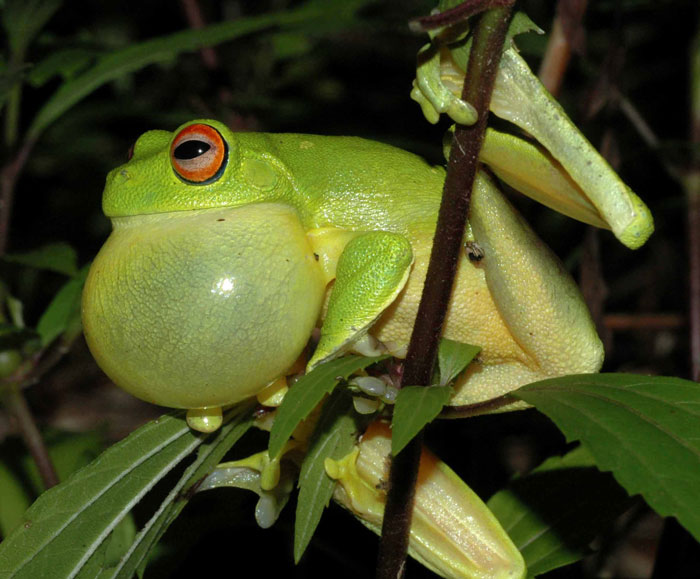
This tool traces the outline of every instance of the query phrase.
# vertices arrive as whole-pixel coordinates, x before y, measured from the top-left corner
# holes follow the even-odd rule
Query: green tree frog
[[[102,209],[112,222],[114,230],[93,263],[84,289],[83,308],[85,335],[96,360],[115,383],[140,398],[159,405],[188,409],[191,426],[205,432],[219,427],[222,408],[253,396],[289,371],[303,351],[315,326],[321,326],[320,340],[308,363],[307,369],[363,345],[371,334],[391,354],[403,356],[409,339],[427,267],[445,173],[414,154],[362,138],[284,134],[236,133],[215,120],[194,120],[171,132],[150,130],[137,140],[130,161],[108,174]],[[477,244],[479,257],[462,255],[444,333],[447,338],[482,346],[481,354],[456,385],[452,405],[478,404],[532,381],[561,374],[598,371],[603,359],[602,346],[574,281],[501,193],[490,175],[482,170],[477,177],[465,240]],[[544,160],[545,174],[533,161],[530,189],[545,190],[559,177],[589,214],[605,226],[605,208],[598,208],[561,169]],[[509,139],[491,131],[485,151],[500,146]]]

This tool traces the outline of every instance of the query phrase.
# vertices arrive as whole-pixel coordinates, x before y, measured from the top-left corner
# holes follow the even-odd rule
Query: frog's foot
[[[320,341],[307,367],[308,372],[321,362],[337,357],[366,335],[367,331],[383,312],[396,298],[406,283],[413,263],[413,254],[410,242],[403,235],[379,231],[361,235],[348,243],[338,261],[336,272],[336,280],[329,299],[328,310],[321,329]]]
[[[218,406],[214,407],[210,407],[190,409],[187,411],[186,418],[189,427],[197,431],[205,433],[210,433],[219,429],[223,423],[222,408]]]
[[[459,98],[461,94],[464,76],[450,56],[449,50],[437,48],[432,45],[426,45],[418,52],[418,66],[410,97],[419,104],[426,119],[433,124],[438,123],[440,113],[445,113],[456,123],[464,125],[471,125],[475,123],[478,117],[476,110],[471,104]]]
[[[292,450],[297,445],[291,441],[285,448],[281,456],[271,460],[266,450],[241,460],[219,464],[213,472],[207,476],[198,488],[198,492],[215,488],[228,487],[242,488],[255,492],[259,497],[255,510],[256,521],[261,528],[269,528],[275,522],[294,488],[294,468],[281,467],[280,462],[281,458],[288,450]]]

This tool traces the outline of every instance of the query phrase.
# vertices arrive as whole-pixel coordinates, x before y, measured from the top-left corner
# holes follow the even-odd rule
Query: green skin
[[[223,173],[209,184],[185,183],[173,172],[169,151],[175,132],[151,131],[138,138],[131,161],[109,173],[103,200],[104,213],[112,219],[114,230],[90,270],[83,298],[83,320],[88,343],[99,364],[117,384],[137,396],[155,404],[190,409],[190,423],[204,432],[218,427],[221,408],[252,396],[286,373],[302,353],[314,326],[321,324],[321,339],[306,369],[363,345],[369,331],[398,356],[405,351],[424,279],[445,173],[412,154],[383,144],[357,138],[286,134],[234,133],[217,121],[199,120],[217,129],[228,145],[228,159]],[[476,404],[499,396],[533,380],[568,373],[597,371],[602,363],[602,347],[578,290],[549,249],[544,246],[484,173],[480,173],[474,191],[467,239],[475,241],[485,254],[479,262],[462,255],[445,331],[446,337],[482,346],[480,357],[458,382],[452,404]],[[488,142],[498,144],[498,134]]]

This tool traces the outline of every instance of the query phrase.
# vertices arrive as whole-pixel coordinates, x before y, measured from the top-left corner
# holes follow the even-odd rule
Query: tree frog
[[[321,326],[320,339],[306,369],[361,346],[371,334],[390,354],[404,355],[423,285],[446,171],[398,148],[359,138],[288,134],[236,133],[216,120],[194,120],[171,132],[152,130],[138,138],[129,161],[108,174],[102,209],[112,222],[114,230],[91,266],[83,296],[83,321],[88,344],[100,366],[122,389],[157,405],[187,409],[191,426],[209,432],[221,423],[221,408],[251,397],[288,372],[301,355],[315,326]],[[462,255],[444,332],[447,338],[482,346],[481,354],[456,384],[452,405],[478,404],[538,379],[561,374],[598,371],[604,357],[601,344],[576,285],[559,262],[505,198],[490,175],[482,170],[477,177],[466,239],[480,250]],[[605,215],[583,194],[577,200],[605,225]],[[504,139],[491,132],[486,147],[497,147]],[[535,179],[552,183],[534,168]]]

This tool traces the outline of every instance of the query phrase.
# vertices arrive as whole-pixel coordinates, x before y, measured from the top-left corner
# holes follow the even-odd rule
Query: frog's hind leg
[[[532,381],[565,374],[597,372],[602,364],[603,350],[587,308],[575,283],[556,256],[537,236],[486,175],[480,171],[473,193],[470,221],[475,241],[484,253],[478,267],[483,268],[486,284],[499,314],[523,355],[519,360],[499,359],[498,352],[484,353],[482,365],[475,364],[460,381],[452,401],[454,405],[472,404],[502,395]]]

